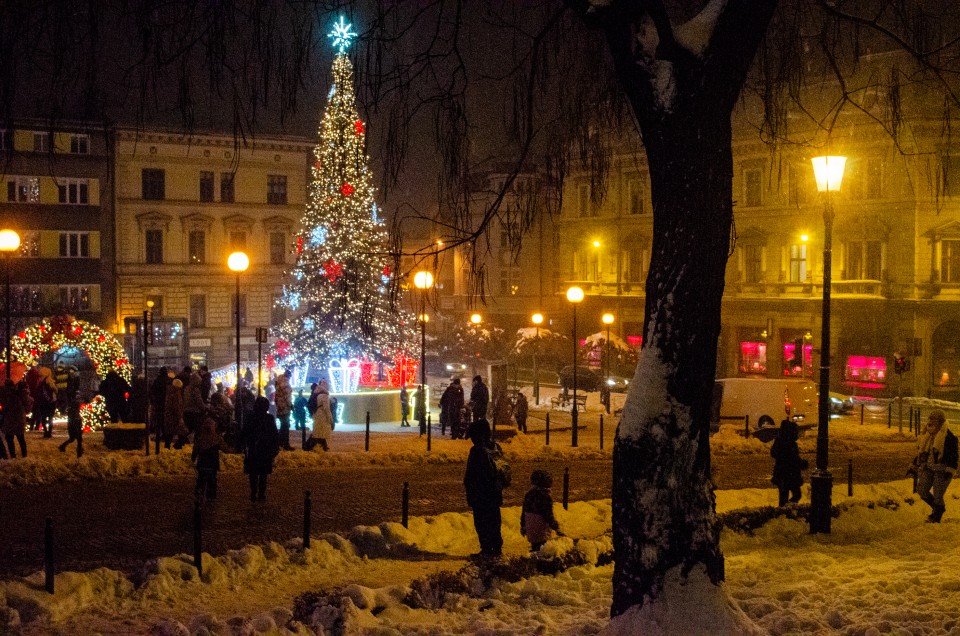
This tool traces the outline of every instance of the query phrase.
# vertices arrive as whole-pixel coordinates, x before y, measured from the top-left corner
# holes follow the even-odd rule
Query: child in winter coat
[[[553,503],[550,490],[552,483],[552,476],[546,471],[537,469],[531,473],[531,486],[524,498],[521,515],[521,535],[526,536],[531,545],[531,551],[538,551],[551,536],[554,531],[559,534],[559,525],[553,514]]]

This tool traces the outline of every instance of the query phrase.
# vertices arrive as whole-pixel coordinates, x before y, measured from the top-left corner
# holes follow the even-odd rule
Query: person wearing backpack
[[[499,475],[495,459],[496,448],[492,440],[490,425],[485,419],[479,419],[472,424],[468,433],[473,445],[469,451],[464,478],[464,484],[468,506],[472,509],[475,527],[480,545],[480,552],[474,556],[496,558],[502,555],[501,513],[500,508],[503,502],[502,492],[505,485],[503,476]]]

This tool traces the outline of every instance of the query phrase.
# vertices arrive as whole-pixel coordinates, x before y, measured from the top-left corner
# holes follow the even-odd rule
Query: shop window
[[[767,371],[767,344],[764,342],[740,342],[740,372],[746,374],[751,374],[766,375]]]
[[[797,377],[802,378],[806,377],[813,378],[813,369],[812,356],[813,348],[812,344],[805,344],[802,339],[798,339],[793,342],[783,344],[783,375],[789,377]],[[802,351],[802,361],[798,355],[798,351]]]
[[[880,280],[882,264],[882,250],[880,241],[851,241],[846,244],[846,260],[844,274],[844,280]]]
[[[933,360],[933,376],[932,381],[935,386],[948,387],[960,386],[960,322],[949,321],[937,327],[934,333],[931,348]]]
[[[801,283],[807,280],[807,244],[796,244],[790,246],[790,263],[789,282],[794,283]]]
[[[887,379],[886,359],[882,357],[874,357],[859,355],[847,356],[844,378],[845,382],[868,388],[881,388],[886,385]]]

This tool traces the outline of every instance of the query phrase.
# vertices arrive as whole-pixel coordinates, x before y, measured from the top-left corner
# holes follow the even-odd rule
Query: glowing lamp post
[[[531,319],[536,329],[536,335],[533,359],[533,392],[535,404],[539,405],[539,382],[538,361],[539,337],[539,328],[543,321],[543,315],[539,313],[536,313],[532,315]]]
[[[610,414],[610,325],[614,322],[615,318],[612,313],[604,313],[601,320],[606,327],[606,339],[605,346],[606,350],[604,355],[605,367],[604,391],[602,394],[605,400],[606,412]]]
[[[473,313],[470,318],[470,322],[474,325],[479,325],[482,321],[482,316],[478,313]]]
[[[8,229],[0,230],[0,252],[3,252],[5,263],[5,311],[6,377],[12,380],[11,361],[11,326],[10,287],[10,274],[11,264],[10,259],[13,253],[19,249],[20,243],[20,238],[17,232]]]
[[[430,272],[421,270],[415,273],[414,278],[414,286],[421,291],[421,310],[419,318],[421,330],[420,388],[419,393],[424,403],[422,406],[418,405],[420,434],[426,433],[426,412],[427,408],[425,388],[426,382],[425,353],[425,330],[429,317],[425,311],[427,290],[433,286],[434,278]]]
[[[569,288],[566,293],[567,300],[571,303],[572,309],[572,329],[573,351],[573,373],[572,377],[573,391],[571,414],[572,418],[572,438],[571,443],[572,447],[578,447],[578,426],[577,393],[577,359],[578,349],[577,332],[576,309],[578,304],[584,300],[584,291],[579,287],[574,286]]]
[[[833,482],[828,466],[828,456],[830,405],[829,397],[830,381],[830,315],[832,251],[832,236],[833,214],[831,193],[840,190],[846,158],[842,156],[821,156],[812,159],[818,191],[824,194],[824,224],[822,318],[819,392],[818,401],[818,426],[816,452],[816,469],[811,477],[811,500],[810,533],[831,533],[832,486]]]
[[[242,429],[243,424],[242,419],[243,413],[239,397],[240,383],[240,325],[241,321],[240,302],[240,275],[248,269],[249,265],[249,259],[247,255],[241,251],[230,253],[227,263],[230,270],[236,272],[235,314],[236,332],[235,331],[236,345],[236,386],[234,398],[235,402],[236,420],[238,426]]]

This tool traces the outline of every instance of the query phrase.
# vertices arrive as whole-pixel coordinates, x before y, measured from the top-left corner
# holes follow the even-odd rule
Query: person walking
[[[217,428],[217,423],[214,418],[209,416],[204,418],[195,435],[192,453],[192,460],[197,471],[197,478],[195,488],[195,495],[200,502],[215,501],[217,494],[217,478],[220,467],[220,452],[223,439]]]
[[[457,421],[464,404],[464,392],[459,378],[453,378],[444,391],[440,399],[440,416],[441,430],[445,430],[449,428],[453,437]]]
[[[333,424],[331,412],[329,392],[325,382],[320,382],[315,392],[317,409],[313,412],[313,428],[304,450],[311,450],[319,445],[325,451],[329,451],[328,439],[332,437]]]
[[[212,389],[212,375],[209,370],[208,365],[204,364],[199,366],[199,374],[201,378],[201,383],[200,387],[201,393],[201,397],[204,403],[208,404]]]
[[[131,388],[129,383],[114,370],[110,370],[100,384],[98,391],[104,398],[106,409],[112,423],[128,420],[127,409],[127,402]],[[73,396],[69,395],[68,402],[72,400]]]
[[[518,430],[526,434],[527,432],[527,425],[526,425],[528,414],[529,405],[526,396],[522,391],[518,391],[513,410]]]
[[[60,452],[65,452],[68,445],[76,441],[77,445],[76,449],[77,459],[81,458],[84,452],[83,448],[82,433],[83,423],[82,425],[81,408],[82,402],[79,390],[74,392],[68,399],[67,415],[68,421],[67,427],[68,433],[68,439],[58,446]]]
[[[403,384],[400,389],[399,397],[401,409],[401,418],[400,427],[410,427],[409,417],[410,411],[410,396],[405,384]]]
[[[553,532],[559,533],[559,526],[553,512],[553,502],[551,493],[552,477],[548,471],[538,469],[531,472],[531,486],[525,495],[521,509],[520,531],[522,536],[526,536],[531,545],[531,551],[536,552],[552,537]]]
[[[165,394],[163,427],[164,445],[169,449],[176,436],[174,447],[180,450],[186,440],[186,428],[183,417],[183,382],[178,378],[174,378]]]
[[[473,382],[470,397],[471,408],[474,422],[481,420],[486,418],[489,401],[489,391],[487,385],[484,383],[481,375],[477,375],[473,378]]]
[[[285,371],[276,378],[274,400],[276,415],[280,425],[279,429],[280,441],[280,445],[283,450],[292,451],[293,447],[290,444],[290,416],[293,409],[292,389],[289,379],[291,375],[289,371]]]
[[[9,377],[5,382],[0,398],[0,405],[3,415],[1,428],[4,435],[11,460],[16,457],[15,440],[19,445],[22,457],[27,458],[27,451],[25,439],[25,433],[27,422],[27,414],[32,408],[32,402],[26,382],[22,380],[15,384]]]
[[[770,451],[770,455],[774,458],[774,464],[772,481],[779,489],[779,506],[784,506],[789,501],[793,503],[799,502],[801,497],[801,487],[803,483],[802,470],[808,467],[808,462],[800,457],[797,441],[799,432],[797,424],[788,418],[781,422],[779,431]]]
[[[250,418],[245,420],[241,435],[241,447],[244,454],[244,473],[248,475],[251,501],[264,501],[268,475],[272,473],[274,459],[279,452],[279,434],[274,417],[269,414],[269,401],[262,396],[255,399],[253,412]]]
[[[183,414],[184,423],[189,434],[196,434],[204,420],[205,416],[206,405],[203,400],[201,387],[202,381],[200,374],[196,371],[192,371],[188,377],[187,383],[184,387]]]
[[[150,384],[149,395],[149,429],[155,436],[159,445],[159,440],[163,439],[164,433],[164,409],[166,401],[166,394],[170,381],[168,378],[168,371],[166,367],[161,367],[154,381]]]
[[[918,440],[918,452],[913,462],[913,467],[917,472],[917,492],[920,498],[933,509],[928,517],[928,522],[939,523],[945,511],[944,495],[958,467],[958,438],[948,429],[943,411],[935,408],[928,415],[927,428]]]
[[[464,478],[464,484],[468,506],[472,509],[475,528],[480,545],[479,557],[498,557],[502,554],[501,513],[500,508],[503,502],[502,491],[503,486],[498,478],[493,456],[493,446],[490,425],[486,420],[480,419],[473,423],[468,433],[473,445],[469,451]]]
[[[31,414],[31,430],[43,430],[45,437],[48,432],[52,434],[52,423],[56,405],[56,384],[54,380],[52,371],[48,368],[37,365],[31,368],[27,373],[25,378],[33,400],[33,406]]]

